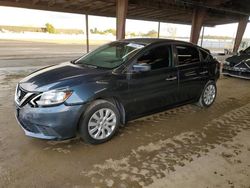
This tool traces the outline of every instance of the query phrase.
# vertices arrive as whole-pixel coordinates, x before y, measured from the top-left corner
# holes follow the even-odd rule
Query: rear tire
[[[85,112],[81,118],[79,129],[80,137],[86,142],[92,144],[100,144],[105,142],[111,139],[117,132],[119,128],[120,120],[120,115],[118,110],[116,106],[112,103],[108,101],[104,100],[97,100],[90,104],[90,105]]]
[[[197,105],[204,108],[209,107],[213,104],[216,98],[217,94],[217,90],[216,83],[213,81],[209,81],[205,86],[200,97],[198,102]]]

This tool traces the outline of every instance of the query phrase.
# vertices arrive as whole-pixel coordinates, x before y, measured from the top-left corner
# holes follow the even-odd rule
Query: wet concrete
[[[0,187],[104,187],[126,188],[139,187],[246,187],[250,187],[250,94],[249,81],[226,77],[222,77],[218,83],[218,94],[217,99],[213,106],[207,109],[202,109],[194,105],[187,105],[143,118],[128,123],[126,127],[120,129],[118,135],[105,144],[95,146],[86,144],[78,138],[60,142],[39,140],[26,137],[16,121],[14,115],[13,97],[16,82],[27,73],[0,72],[0,82],[1,86],[0,99]]]

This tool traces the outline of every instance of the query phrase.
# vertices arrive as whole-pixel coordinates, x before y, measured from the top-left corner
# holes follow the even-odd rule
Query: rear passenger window
[[[177,54],[179,65],[183,65],[193,63],[199,62],[200,60],[199,53],[197,49],[193,47],[189,46],[186,46],[182,45],[184,46],[178,45],[180,46],[176,46],[177,52]]]

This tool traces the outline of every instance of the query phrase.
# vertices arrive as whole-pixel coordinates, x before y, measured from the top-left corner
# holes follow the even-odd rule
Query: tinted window
[[[171,66],[171,58],[172,60],[171,51],[171,46],[167,45],[163,45],[152,49],[146,52],[140,57],[138,58],[137,63],[140,64],[148,64],[151,66],[151,70],[152,70],[169,67]]]
[[[210,59],[211,55],[209,53],[204,50],[200,49],[201,54],[203,61],[208,62],[206,61],[210,61],[211,57]]]
[[[199,53],[197,49],[193,47],[187,46],[176,46],[177,50],[177,55],[179,63],[179,65],[182,65],[192,63],[198,62],[200,61],[199,58]]]

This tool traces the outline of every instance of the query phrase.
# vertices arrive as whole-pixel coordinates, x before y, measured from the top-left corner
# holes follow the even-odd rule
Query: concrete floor
[[[222,77],[218,83],[218,94],[217,99],[213,106],[208,109],[202,109],[193,105],[188,105],[143,118],[129,123],[126,127],[121,129],[116,137],[107,143],[95,146],[86,144],[78,138],[60,142],[39,140],[26,137],[16,121],[14,115],[13,96],[16,83],[26,74],[37,67],[52,64],[56,61],[71,59],[71,54],[66,58],[53,54],[53,58],[42,59],[43,64],[37,63],[37,58],[33,58],[33,50],[42,45],[41,50],[58,51],[70,50],[76,56],[80,55],[78,46],[70,46],[55,45],[48,50],[48,44],[29,43],[29,54],[21,58],[13,58],[7,59],[0,58],[0,82],[1,86],[0,99],[0,187],[91,187],[110,187],[121,188],[144,187],[172,187],[176,188],[211,187],[239,187],[250,188],[250,182],[250,92],[249,81],[226,77]],[[3,53],[17,54],[21,57],[22,43],[19,48],[13,43],[14,48],[5,49],[5,43],[0,43],[0,57],[4,56]],[[17,72],[18,67],[26,66],[23,72]]]

